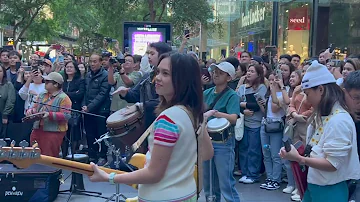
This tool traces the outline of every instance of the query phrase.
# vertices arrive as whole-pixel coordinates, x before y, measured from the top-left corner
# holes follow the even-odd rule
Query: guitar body
[[[300,165],[299,163],[295,162],[291,162],[291,167],[294,177],[301,199],[303,199],[304,194],[307,188],[307,179],[308,167],[304,165]],[[305,150],[305,145],[300,141],[299,141],[295,143],[294,147],[296,148],[300,155],[304,156]]]

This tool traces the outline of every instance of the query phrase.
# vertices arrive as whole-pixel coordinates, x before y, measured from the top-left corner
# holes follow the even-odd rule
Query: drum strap
[[[225,93],[229,90],[230,90],[230,88],[228,85],[215,99],[213,103],[209,106],[208,110],[212,110],[215,106],[216,104]]]

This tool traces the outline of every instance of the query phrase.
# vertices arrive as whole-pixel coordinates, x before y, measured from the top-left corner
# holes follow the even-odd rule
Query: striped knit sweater
[[[149,146],[149,150],[146,156],[147,158],[146,167],[150,164],[151,156],[154,146],[171,147],[173,150],[164,176],[159,183],[153,184],[144,184],[139,186],[139,201],[164,201],[169,202],[190,200],[196,193],[196,183],[194,179],[193,174],[197,157],[196,148],[196,138],[194,129],[190,118],[184,110],[177,106],[174,106],[162,112],[157,118],[151,133],[148,138]]]
[[[39,95],[32,109],[31,107],[32,114],[39,112],[45,111],[49,112],[49,116],[47,118],[39,120],[34,123],[34,129],[42,127],[44,131],[53,132],[64,132],[68,130],[68,121],[71,117],[70,111],[64,109],[66,108],[71,109],[72,103],[69,97],[62,90],[55,95],[50,94],[46,92]],[[48,105],[38,104],[40,103],[45,103]]]

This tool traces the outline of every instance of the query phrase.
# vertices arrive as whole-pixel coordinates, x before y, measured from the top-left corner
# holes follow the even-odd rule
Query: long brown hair
[[[324,89],[324,92],[321,99],[317,109],[315,109],[313,114],[310,119],[310,123],[314,121],[315,121],[316,125],[321,125],[321,117],[324,116],[329,116],[334,106],[337,102],[347,111],[349,111],[345,100],[345,94],[343,90],[335,83],[328,83],[330,84],[326,84],[322,85]],[[311,88],[315,90],[319,87],[319,86],[318,86]]]
[[[257,89],[260,85],[265,83],[264,76],[264,72],[263,67],[259,64],[254,64],[256,65],[251,64],[250,66],[249,64],[248,70],[250,67],[254,67],[256,72],[257,72],[258,76],[252,83],[251,86],[252,84],[253,89]],[[246,79],[245,83],[249,83],[250,82]]]
[[[183,105],[187,107],[192,113],[194,118],[195,124],[199,123],[203,121],[203,96],[199,64],[194,58],[188,55],[179,53],[166,53],[160,56],[159,63],[164,59],[169,58],[171,62],[171,70],[172,82],[174,89],[174,95],[171,101],[169,102],[166,101],[163,96],[159,96],[160,102],[156,110],[157,116],[163,111],[175,105]],[[186,78],[186,80],[183,79]]]

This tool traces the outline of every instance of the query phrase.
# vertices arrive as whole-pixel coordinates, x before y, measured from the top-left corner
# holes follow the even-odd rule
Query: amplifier
[[[62,176],[62,170],[43,165],[34,164],[27,168],[23,169],[19,169],[15,167],[11,164],[0,164],[0,201],[13,202],[51,202],[55,200],[59,192],[60,180]]]

